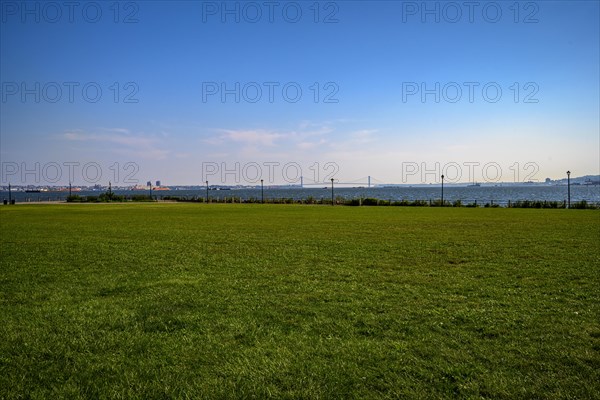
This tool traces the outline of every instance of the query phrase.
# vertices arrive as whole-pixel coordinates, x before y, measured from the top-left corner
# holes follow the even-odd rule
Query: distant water
[[[505,204],[509,201],[527,200],[554,201],[563,201],[567,199],[567,186],[483,186],[479,187],[444,187],[444,199],[450,201],[460,200],[464,203],[470,203],[476,201],[481,204],[493,201],[498,204]],[[391,187],[369,188],[334,188],[334,196],[347,199],[372,197],[383,200],[435,200],[440,198],[442,188],[437,187]],[[265,199],[276,198],[292,198],[296,200],[305,199],[311,197],[315,199],[331,199],[331,188],[271,188],[265,187],[264,192]],[[51,192],[33,193],[17,192],[13,191],[12,196],[17,202],[65,200],[69,192]],[[231,190],[210,190],[208,195],[212,198],[260,199],[261,193],[260,189],[233,189]],[[600,203],[600,186],[571,186],[571,202],[584,200],[595,203]],[[206,196],[206,190],[171,190],[169,191],[153,191],[153,196],[159,199],[169,196],[176,196],[189,198]],[[149,191],[124,191],[114,190],[116,194],[134,195],[149,194]],[[82,191],[73,193],[82,196],[92,195],[97,197],[102,191]],[[0,200],[8,199],[8,191],[0,191]]]

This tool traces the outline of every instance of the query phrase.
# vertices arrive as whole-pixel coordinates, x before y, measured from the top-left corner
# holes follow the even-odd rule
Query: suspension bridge
[[[338,179],[334,178],[333,183],[337,186],[343,185],[346,186],[360,186],[369,188],[377,186],[383,186],[389,184],[370,176],[361,177],[361,178],[346,180],[348,181],[341,181]],[[317,181],[301,176],[298,183],[298,187],[320,187],[331,184],[331,178],[326,177],[321,181]]]

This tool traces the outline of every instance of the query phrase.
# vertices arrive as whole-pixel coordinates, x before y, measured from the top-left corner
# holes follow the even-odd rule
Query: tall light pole
[[[331,178],[331,194],[332,206],[334,206],[334,178]]]
[[[263,179],[260,180],[261,184],[261,203],[264,203],[264,190],[263,181],[264,183]]]
[[[569,171],[567,171],[568,187],[568,208],[570,208],[570,177],[571,172]]]
[[[152,200],[152,185],[150,180],[149,182],[149,186],[150,200]]]
[[[209,193],[209,188],[208,183],[209,185],[208,179],[206,182],[205,180],[206,188],[206,202],[208,205]]]
[[[8,186],[9,202],[9,204],[12,204],[11,189],[11,185],[9,182]]]
[[[442,173],[441,178],[441,206],[445,205],[444,204],[444,176]]]
[[[71,197],[72,193],[72,189],[71,182],[69,182],[69,197]]]

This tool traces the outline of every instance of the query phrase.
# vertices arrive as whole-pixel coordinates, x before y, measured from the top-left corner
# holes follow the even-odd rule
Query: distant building
[[[155,183],[157,184],[154,186],[161,186],[161,181],[159,180],[158,179]]]
[[[147,186],[152,186],[152,185],[151,181],[147,181],[146,187]]]
[[[553,181],[549,178],[546,178],[545,181],[546,184],[549,184]]]

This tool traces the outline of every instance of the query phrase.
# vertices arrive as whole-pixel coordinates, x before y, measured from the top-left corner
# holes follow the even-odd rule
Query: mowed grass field
[[[260,205],[144,204],[0,206],[0,398],[237,398],[358,399],[397,398],[600,398],[600,212],[585,210],[495,209]]]

